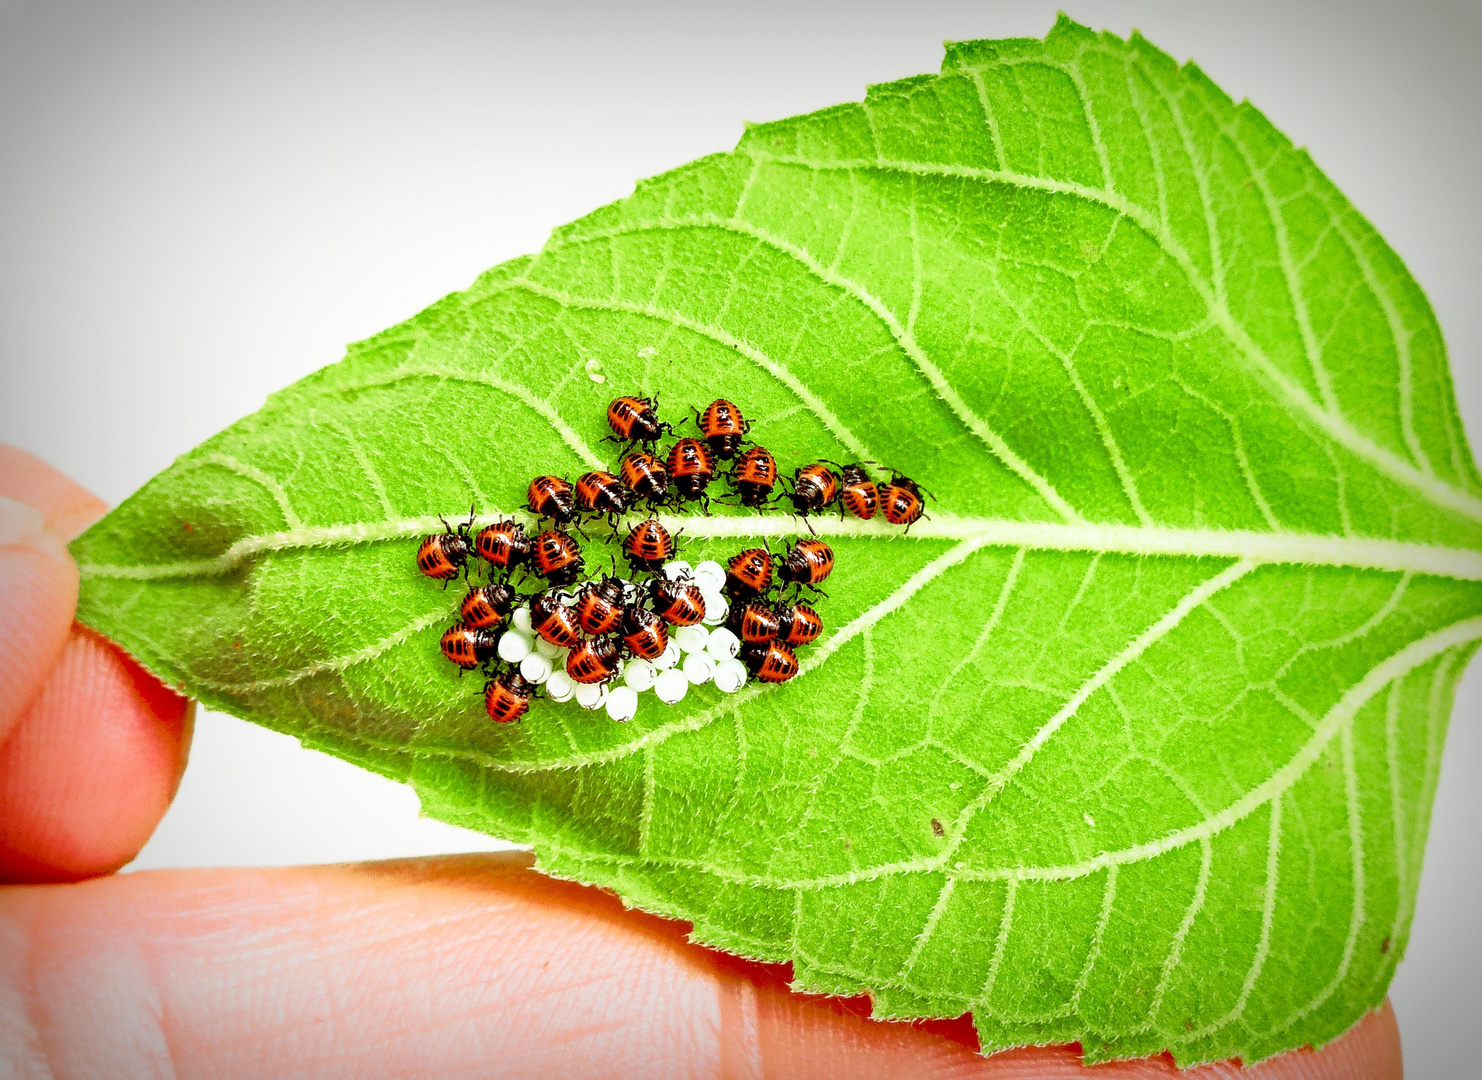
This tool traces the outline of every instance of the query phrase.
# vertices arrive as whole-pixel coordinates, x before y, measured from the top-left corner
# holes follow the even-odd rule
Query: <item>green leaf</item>
[[[985,1048],[1080,1040],[1090,1061],[1171,1050],[1181,1065],[1327,1042],[1380,1002],[1407,940],[1451,694],[1482,635],[1482,488],[1456,413],[1441,336],[1425,299],[1394,253],[1309,160],[1260,115],[1135,37],[1127,42],[1062,21],[1045,39],[951,44],[941,73],[872,88],[864,102],[749,129],[738,147],[640,184],[633,196],[558,230],[540,255],[507,263],[295,386],[181,459],[79,540],[81,617],[192,695],[415,786],[429,814],[532,845],[545,871],[613,888],[634,905],[693,921],[698,941],[793,966],[802,990],[872,995],[880,1017],[974,1015]],[[723,696],[705,687],[672,710],[647,701],[630,725],[540,701],[516,730],[495,729],[436,647],[457,600],[415,573],[414,539],[475,503],[486,521],[518,508],[531,474],[582,470],[613,456],[600,442],[606,400],[631,389],[660,394],[671,411],[722,394],[741,403],[786,469],[816,458],[876,460],[906,471],[937,497],[908,539],[881,522],[818,521],[839,556],[821,639],[796,682]],[[790,516],[682,517],[692,559],[799,533]]]

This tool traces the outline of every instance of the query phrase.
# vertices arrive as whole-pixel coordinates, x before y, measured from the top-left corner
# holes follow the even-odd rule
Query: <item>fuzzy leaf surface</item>
[[[986,1048],[1080,1040],[1090,1061],[1171,1050],[1181,1065],[1238,1055],[1248,1061],[1336,1037],[1381,1000],[1406,943],[1453,688],[1482,635],[1482,486],[1464,439],[1436,320],[1397,256],[1310,161],[1260,115],[1136,37],[1127,42],[1062,21],[1046,38],[950,45],[941,73],[871,88],[864,102],[748,129],[739,146],[640,184],[632,196],[558,230],[540,254],[508,263],[273,398],[260,410],[184,456],[75,543],[84,571],[80,616],[192,696],[414,785],[430,814],[533,846],[545,871],[613,888],[634,905],[693,921],[698,941],[793,966],[801,989],[872,996],[881,1017],[974,1016]],[[611,465],[603,408],[616,392],[656,393],[672,412],[723,395],[741,404],[786,471],[817,458],[879,461],[913,476],[937,499],[908,538],[880,522],[818,521],[839,560],[822,611],[829,626],[794,683],[726,696],[702,686],[673,709],[648,698],[631,724],[540,700],[514,730],[487,722],[475,679],[458,679],[436,645],[459,600],[415,572],[416,539],[474,503],[484,522],[517,511],[529,476]],[[790,516],[678,515],[690,559],[799,534]]]

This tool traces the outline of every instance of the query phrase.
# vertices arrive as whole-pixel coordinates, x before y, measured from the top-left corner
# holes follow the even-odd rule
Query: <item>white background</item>
[[[767,120],[861,97],[864,85],[936,69],[943,39],[1044,34],[1061,3],[1079,20],[1123,33],[1136,26],[1178,59],[1193,57],[1234,98],[1248,96],[1319,163],[1397,249],[1429,294],[1449,341],[1463,413],[1475,448],[1482,426],[1482,5],[1474,0],[1408,4],[1083,2],[685,5],[0,3],[0,437],[37,453],[115,502],[193,445],[261,404],[266,394],[339,357],[345,343],[371,334],[470,282],[485,267],[539,247],[550,228],[630,192],[633,181],[734,144],[744,119]],[[344,860],[486,848],[488,838],[419,819],[411,792],[238,720],[203,713],[180,797],[134,867]],[[1393,988],[1411,1077],[1467,1074],[1482,1006],[1479,829],[1482,825],[1482,665],[1472,665],[1452,724],[1411,947]]]

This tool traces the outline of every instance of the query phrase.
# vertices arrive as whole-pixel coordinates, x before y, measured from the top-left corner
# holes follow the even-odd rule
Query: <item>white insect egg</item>
[[[688,578],[693,574],[690,563],[684,560],[674,560],[664,564],[662,572],[667,580],[677,580]]]
[[[642,692],[653,687],[657,675],[657,671],[652,663],[646,660],[639,658],[629,661],[624,669],[623,680],[627,686],[636,692]]]
[[[564,656],[568,650],[552,643],[543,638],[537,637],[534,642],[534,648],[536,652],[553,661]]]
[[[725,597],[717,592],[701,592],[704,599],[705,613],[703,620],[706,625],[718,626],[725,621],[729,613],[729,604]]]
[[[602,707],[608,695],[608,687],[604,684],[577,684],[575,695],[577,703],[587,710],[594,710]]]
[[[514,610],[511,616],[511,625],[522,634],[530,635],[534,633],[531,620],[530,608],[522,606]]]
[[[626,722],[632,720],[636,714],[638,705],[638,693],[628,686],[618,686],[611,689],[607,695],[605,702],[605,709],[610,719],[617,722]]]
[[[552,672],[544,684],[547,693],[551,700],[560,703],[568,701],[574,696],[577,685],[564,670],[557,670]]]
[[[553,672],[553,664],[550,658],[538,652],[532,652],[521,661],[519,666],[520,674],[528,681],[538,685],[546,682]]]
[[[681,669],[688,680],[692,685],[700,685],[710,681],[713,676],[715,668],[715,660],[705,652],[694,652],[686,657]]]
[[[682,671],[672,668],[660,673],[654,684],[654,691],[657,697],[666,704],[672,705],[677,703],[683,699],[690,685],[689,681]]]
[[[686,626],[676,628],[671,635],[671,642],[677,644],[680,650],[686,653],[695,653],[704,649],[708,639],[708,631],[700,626]]]
[[[748,674],[746,667],[739,659],[728,659],[717,663],[713,677],[714,684],[721,692],[729,694],[737,692],[747,682]]]
[[[727,574],[725,569],[720,563],[713,560],[706,560],[693,567],[692,576],[696,583],[703,589],[708,589],[712,591],[719,591],[725,586],[727,579]]]
[[[662,671],[674,668],[679,664],[681,657],[681,649],[671,637],[662,655],[651,662],[657,671]]]
[[[531,653],[533,648],[531,639],[524,634],[516,630],[509,630],[502,635],[499,641],[497,649],[499,658],[507,662],[517,664],[521,662]]]
[[[710,632],[706,645],[706,652],[718,663],[733,659],[738,655],[740,648],[740,639],[730,630],[724,627],[718,627]]]

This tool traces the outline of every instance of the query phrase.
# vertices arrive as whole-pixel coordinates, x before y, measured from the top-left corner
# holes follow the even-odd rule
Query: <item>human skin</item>
[[[558,1076],[565,1077],[1078,1077],[1114,1080],[1177,1075],[1168,1057],[1085,1069],[1073,1048],[1034,1048],[981,1057],[967,1020],[927,1024],[875,1023],[864,1002],[790,993],[785,967],[746,962],[690,944],[685,925],[624,909],[610,894],[537,875],[524,855],[501,854],[301,868],[156,871],[114,875],[142,846],[167,808],[186,762],[192,707],[99,636],[73,623],[78,574],[64,544],[106,509],[100,501],[31,456],[0,445],[0,879],[0,980],[0,1077],[176,1076],[180,1078]],[[1233,1062],[1180,1074],[1253,1080],[1385,1080],[1402,1076],[1398,1029],[1388,1004],[1321,1051],[1299,1050],[1245,1071]]]

